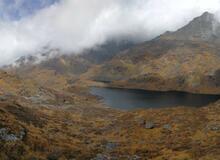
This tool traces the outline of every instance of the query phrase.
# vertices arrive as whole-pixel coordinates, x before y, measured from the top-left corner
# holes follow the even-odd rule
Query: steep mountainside
[[[29,55],[21,57],[14,62],[14,63],[10,65],[4,66],[4,70],[23,78],[23,79],[33,81],[41,86],[45,86],[56,89],[61,90],[68,87],[68,86],[73,84],[78,79],[79,75],[85,73],[94,66],[105,63],[105,62],[110,60],[121,51],[130,48],[134,45],[134,42],[124,40],[118,41],[112,40],[105,43],[106,44],[96,46],[96,47],[84,50],[83,53],[78,54],[76,53],[72,54],[68,53],[64,53],[58,49],[51,49],[48,47],[43,48],[43,49],[34,55]]]
[[[175,32],[168,32],[148,42],[143,43],[123,52],[107,63],[99,67],[89,78],[97,81],[108,82],[110,86],[130,88],[136,88],[158,90],[179,90],[191,92],[210,93],[220,93],[220,49],[219,45],[220,33],[219,22],[215,19],[214,15],[206,12],[202,15],[194,19],[187,25]]]
[[[13,64],[4,66],[6,70],[14,71],[18,73],[26,72],[26,73],[34,68],[44,69],[48,69],[53,70],[59,73],[64,73],[69,74],[76,75],[84,73],[93,65],[97,64],[101,64],[105,62],[110,60],[121,51],[130,48],[134,45],[134,42],[126,40],[117,40],[119,41],[114,40],[110,40],[105,43],[104,44],[95,46],[95,47],[83,50],[80,54],[78,53],[65,53],[58,49],[50,49],[49,47],[45,47],[34,55],[31,55],[23,56],[17,59]]]
[[[218,20],[216,20],[215,15],[214,15],[210,13],[206,12],[202,15],[194,19],[187,25],[180,29],[175,32],[167,32],[163,35],[158,38],[163,39],[180,40],[195,41],[214,41],[219,40],[220,36],[220,24]]]

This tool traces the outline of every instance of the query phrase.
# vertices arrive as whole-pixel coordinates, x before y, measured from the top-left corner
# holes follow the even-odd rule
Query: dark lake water
[[[220,99],[220,95],[212,95],[196,94],[192,94],[183,92],[171,91],[166,92],[150,91],[141,90],[125,89],[106,88],[92,87],[90,91],[90,93],[96,96],[98,96],[102,98],[101,100],[107,105],[111,107],[125,110],[129,110],[141,108],[156,108],[171,107],[180,106],[197,107],[201,107],[206,105],[212,102],[214,102]]]

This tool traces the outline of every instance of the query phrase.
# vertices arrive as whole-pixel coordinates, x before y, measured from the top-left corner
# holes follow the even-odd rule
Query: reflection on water
[[[102,100],[105,104],[114,108],[124,109],[127,110],[141,108],[154,108],[171,107],[180,106],[199,107],[204,106],[212,102],[214,102],[220,99],[220,95],[214,95],[192,94],[183,92],[171,91],[167,92],[149,91],[142,90],[124,89],[101,88],[96,87],[92,87],[90,91],[90,93],[97,96],[102,97]]]

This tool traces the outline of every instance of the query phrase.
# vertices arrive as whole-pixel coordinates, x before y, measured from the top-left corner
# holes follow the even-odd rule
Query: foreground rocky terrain
[[[200,17],[196,18],[185,27],[175,32],[168,32],[151,41],[140,44],[130,48],[127,42],[122,45],[115,44],[105,45],[96,51],[92,50],[82,55],[74,56],[70,55],[58,56],[39,62],[33,57],[21,58],[15,66],[6,66],[4,71],[0,71],[0,159],[7,160],[88,160],[150,160],[220,160],[220,101],[208,105],[200,108],[189,108],[182,106],[174,108],[138,110],[132,111],[124,111],[112,109],[100,102],[98,97],[92,96],[89,92],[89,85],[160,90],[177,90],[200,93],[220,94],[220,60],[218,43],[219,39],[218,24],[211,13],[205,13]],[[94,57],[98,57],[98,61],[94,61]],[[113,46],[116,50],[110,50]],[[104,55],[100,54],[104,51]]]
[[[76,88],[69,90],[68,95],[58,95],[54,99],[52,91],[50,100],[46,100],[41,97],[6,97],[1,94],[0,109],[0,158],[7,160],[15,159],[16,160],[25,159],[23,160],[44,159],[52,160],[59,159],[92,159],[96,160],[121,159],[134,159],[156,159],[160,160],[164,159],[175,160],[198,159],[205,160],[209,159],[218,160],[220,155],[219,145],[220,139],[220,101],[201,108],[188,108],[182,107],[162,109],[155,109],[132,111],[119,111],[107,108],[94,97],[85,93],[81,87],[75,94]]]

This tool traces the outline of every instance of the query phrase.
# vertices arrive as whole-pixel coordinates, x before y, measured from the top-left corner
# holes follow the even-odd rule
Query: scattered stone
[[[220,131],[220,124],[212,124],[207,126],[208,130],[215,131]]]
[[[7,99],[8,98],[4,96],[0,96],[0,101],[6,101]]]
[[[165,124],[164,126],[163,124],[163,129],[170,130],[172,129],[170,128],[172,128],[170,124]]]
[[[39,104],[45,101],[45,98],[42,97],[37,95],[38,96],[25,97],[25,99],[29,100],[34,103]]]
[[[1,128],[0,131],[0,136],[5,134],[7,131],[7,129],[5,128]]]
[[[66,100],[65,99],[64,104],[71,104],[70,101]]]
[[[108,156],[103,154],[97,154],[95,158],[91,159],[92,160],[109,160],[112,159]]]
[[[91,144],[92,142],[92,140],[90,139],[85,139],[84,142],[86,144]]]
[[[9,134],[8,130],[6,128],[2,128],[1,130],[0,128],[0,140],[2,140],[7,142],[11,141],[9,142],[14,142],[20,139],[15,135],[13,134]]]
[[[6,128],[1,128],[0,131],[0,140],[8,142],[14,142],[20,140],[22,140],[26,135],[26,134],[25,130],[20,131],[18,136],[14,134],[10,134],[8,129]]]
[[[117,144],[113,142],[108,142],[106,145],[106,150],[110,151],[115,149],[117,146]]]
[[[136,155],[135,155],[130,158],[128,159],[131,160],[141,160],[141,157],[140,157]]]
[[[155,128],[155,126],[154,122],[146,122],[145,125],[146,130],[147,129],[151,129]]]
[[[26,129],[22,129],[19,133],[19,139],[22,140],[24,139],[27,133]]]

